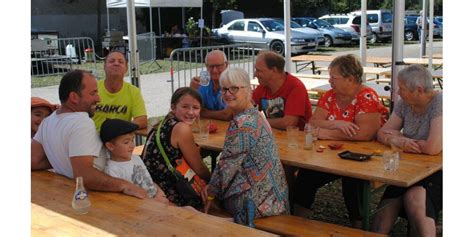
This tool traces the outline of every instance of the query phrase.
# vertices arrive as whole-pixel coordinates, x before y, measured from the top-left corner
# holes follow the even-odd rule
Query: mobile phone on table
[[[368,159],[372,156],[369,154],[356,153],[349,151],[346,151],[339,153],[338,156],[343,159],[347,159],[359,161],[363,161]]]

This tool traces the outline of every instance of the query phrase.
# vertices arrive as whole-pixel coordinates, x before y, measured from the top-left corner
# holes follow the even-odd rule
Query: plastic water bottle
[[[76,188],[73,196],[72,203],[72,208],[79,214],[85,214],[89,211],[91,204],[90,200],[89,202],[88,194],[83,184],[83,178],[81,177],[77,177],[76,180]]]
[[[68,44],[66,47],[66,56],[70,58],[76,58],[76,52],[75,48],[72,44]]]
[[[309,150],[311,150],[313,147],[313,142],[312,127],[310,123],[306,123],[304,129],[305,136],[305,140],[304,149]]]

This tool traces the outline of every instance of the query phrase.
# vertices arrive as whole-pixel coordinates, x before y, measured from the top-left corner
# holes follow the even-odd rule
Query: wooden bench
[[[318,221],[290,215],[281,215],[277,216],[274,216],[257,219],[255,219],[256,228],[262,230],[284,236],[328,236],[341,237],[346,236],[350,237],[367,236],[386,236],[386,235],[370,232],[343,226]]]
[[[298,78],[302,78],[319,79],[329,79],[329,75],[312,74],[305,74],[299,73],[296,73],[292,74],[292,75]]]

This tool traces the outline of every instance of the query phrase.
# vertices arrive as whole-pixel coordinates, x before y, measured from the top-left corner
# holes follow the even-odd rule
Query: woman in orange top
[[[336,58],[329,64],[329,82],[332,88],[319,99],[317,107],[314,111],[310,122],[314,129],[312,134],[319,139],[332,140],[342,140],[369,141],[375,138],[377,131],[388,118],[388,110],[382,105],[377,94],[373,89],[362,84],[363,67],[358,59],[353,55],[344,55]],[[340,177],[336,175],[326,173],[300,169],[295,187],[295,214],[299,214],[304,216],[308,214],[308,210],[313,202],[318,189],[328,183]],[[358,190],[361,190],[362,184],[360,180],[349,178],[343,178],[342,182],[344,199],[349,213],[349,217],[353,225],[356,227],[361,227],[361,217],[358,208]]]

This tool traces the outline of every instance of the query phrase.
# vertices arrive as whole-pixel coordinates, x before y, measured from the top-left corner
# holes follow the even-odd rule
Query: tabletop
[[[170,206],[148,199],[139,199],[118,193],[89,191],[89,196],[92,206],[88,213],[83,215],[76,214],[70,205],[75,187],[75,182],[57,174],[47,171],[32,171],[31,176],[31,227],[33,236],[63,236],[67,235],[72,236],[150,236],[274,236],[273,234],[246,227],[206,214],[188,209]]]
[[[400,163],[397,171],[384,171],[383,164],[381,156],[374,156],[370,159],[362,162],[358,161],[346,160],[339,158],[337,154],[343,151],[348,150],[359,153],[370,154],[377,150],[383,151],[391,148],[375,141],[366,142],[336,141],[344,144],[340,150],[330,150],[327,145],[335,141],[319,141],[315,142],[314,150],[303,150],[304,139],[304,135],[301,130],[298,137],[299,149],[288,148],[287,143],[286,131],[272,129],[276,142],[282,163],[295,167],[304,168],[355,178],[372,181],[376,181],[403,187],[408,187],[436,172],[442,169],[442,154],[433,156],[407,153],[401,153]],[[210,134],[209,139],[205,140],[195,140],[201,147],[214,150],[222,150],[226,132],[229,122],[214,120],[218,128],[216,133]],[[316,152],[316,147],[321,146],[327,148],[322,152]]]
[[[391,97],[391,93],[390,86],[386,87],[388,86],[383,84],[370,83],[366,83],[365,85],[375,90],[379,97],[383,99],[390,99]],[[322,85],[308,89],[311,91],[314,91],[322,94],[330,90],[331,88],[330,84],[326,84]],[[384,90],[387,88],[389,90]]]
[[[292,57],[291,56],[291,60],[295,62],[304,61],[314,61],[327,62],[331,62],[337,56],[327,55],[300,55]],[[391,58],[389,57],[383,57],[367,56],[366,58],[366,62],[375,64],[380,65],[390,64],[391,62]]]
[[[313,88],[328,84],[328,79],[317,79],[302,77],[297,77],[305,86],[307,90],[311,90],[309,89]],[[259,85],[258,79],[255,78],[250,81],[250,82],[253,88],[257,88],[255,87]]]

